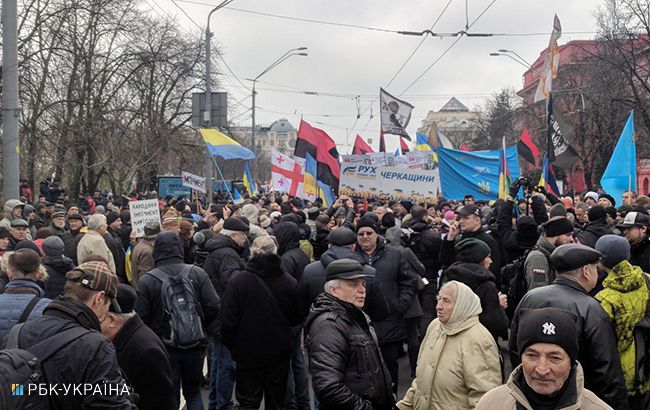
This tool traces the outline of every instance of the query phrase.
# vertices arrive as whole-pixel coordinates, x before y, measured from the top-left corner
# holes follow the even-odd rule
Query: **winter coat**
[[[60,228],[53,224],[55,223],[51,222],[48,227],[48,228],[52,233],[53,236],[57,236],[61,238],[66,232],[65,226],[64,228]]]
[[[115,265],[115,272],[121,283],[128,283],[128,280],[126,276],[125,253],[123,246],[118,232],[109,229],[107,233],[104,235],[104,239],[113,257]]]
[[[0,312],[3,312],[0,316],[0,341],[8,334],[10,330],[18,321],[26,307],[34,297],[38,297],[42,298],[34,307],[26,320],[32,320],[40,316],[45,308],[52,301],[45,297],[44,290],[35,282],[28,279],[15,279],[8,282],[4,289],[4,293],[0,294]]]
[[[490,247],[492,263],[489,270],[495,275],[498,283],[501,283],[500,270],[502,266],[501,263],[501,249],[498,243],[491,235],[480,228],[479,230],[472,232],[463,232],[461,236],[454,241],[447,240],[443,240],[440,250],[440,260],[443,265],[450,266],[455,260],[455,244],[463,239],[470,238],[478,239],[486,243]]]
[[[209,254],[205,261],[203,268],[207,273],[218,295],[222,296],[232,275],[238,271],[243,270],[245,266],[242,257],[243,248],[239,247],[234,240],[225,235],[220,234],[207,241],[205,247]]]
[[[117,270],[113,256],[104,239],[97,231],[88,230],[88,232],[82,236],[77,247],[77,255],[78,263],[82,265],[90,255],[97,255],[102,257],[108,261],[109,268],[114,272]]]
[[[515,367],[520,363],[520,357],[517,346],[517,334],[521,313],[526,309],[550,307],[558,308],[574,314],[577,318],[577,327],[579,331],[579,349],[578,360],[583,366],[585,377],[585,386],[614,408],[618,410],[630,409],[627,402],[627,392],[619,355],[615,348],[617,344],[611,321],[596,299],[588,295],[585,289],[578,283],[559,276],[552,285],[540,287],[530,291],[523,297],[516,310],[513,317],[509,342],[511,364]]]
[[[330,231],[326,229],[320,228],[316,228],[315,236],[309,241],[312,243],[314,254],[314,259],[319,260],[323,253],[327,251],[329,243],[328,238]]]
[[[278,255],[280,255],[282,260],[282,268],[288,273],[298,282],[303,274],[304,268],[311,262],[306,253],[300,247],[300,231],[298,225],[292,222],[281,222],[273,227],[273,231],[278,243]]]
[[[369,325],[367,316],[352,304],[341,301],[326,293],[322,293],[314,302],[305,323],[306,345],[309,358],[309,370],[312,377],[312,384],[315,395],[319,402],[319,408],[323,410],[344,409],[356,410],[391,409],[393,401],[390,376],[382,357],[373,328]]]
[[[143,322],[139,316],[135,315],[126,322],[112,340],[116,350],[118,363],[135,391],[140,396],[137,404],[139,410],[170,410],[175,409],[175,402],[173,393],[172,374],[170,362],[167,351],[159,337],[149,328]]]
[[[643,238],[635,242],[630,244],[631,252],[630,263],[635,266],[639,266],[643,272],[650,273],[650,236],[644,236]]]
[[[153,251],[155,240],[144,239],[140,239],[131,252],[131,260],[132,284],[134,288],[137,288],[138,282],[143,275],[154,267]]]
[[[144,323],[148,326],[162,339],[165,318],[161,295],[161,282],[150,274],[146,274],[139,280],[137,291],[138,295],[135,306],[135,310],[140,316]],[[197,266],[193,266],[188,275],[195,291],[197,311],[202,319],[203,327],[208,335],[214,335],[217,331],[216,326],[219,308],[219,299],[205,271]],[[179,275],[184,267],[180,238],[174,232],[162,232],[158,235],[153,252],[155,267],[169,275]]]
[[[404,223],[404,228],[409,228],[418,233],[416,244],[413,251],[419,260],[425,267],[425,274],[423,276],[430,280],[436,280],[441,266],[439,256],[442,240],[439,234],[433,231],[428,223],[424,221],[414,221],[410,220]]]
[[[417,257],[411,249],[397,244],[390,243],[386,245],[399,250],[408,263],[410,267],[409,273],[413,274],[413,280],[415,285],[415,289],[419,290],[422,283],[422,279],[425,275],[425,267],[421,261]],[[406,319],[422,317],[423,312],[418,295],[418,292],[414,292],[413,300],[411,305],[403,317]]]
[[[481,325],[477,316],[472,316],[450,333],[443,332],[442,323],[436,318],[429,326],[420,348],[415,378],[405,396],[396,406],[401,410],[417,409],[427,410],[473,409],[484,394],[491,389],[501,384],[501,374],[498,349],[495,341],[485,327]]]
[[[11,222],[15,219],[13,216],[13,209],[21,204],[21,201],[16,199],[9,199],[4,203],[3,212],[3,218],[0,222],[0,227],[3,227],[10,231],[11,226]]]
[[[308,311],[310,307],[319,295],[323,293],[326,280],[326,268],[332,262],[339,259],[353,259],[365,265],[365,261],[361,256],[348,248],[339,246],[332,245],[321,257],[319,261],[313,262],[306,266],[299,283],[301,292],[301,297],[304,304],[304,312]],[[380,289],[380,285],[376,277],[367,278],[366,291],[366,298],[363,310],[370,318],[373,322],[385,319],[389,313],[389,306],[386,298]]]
[[[230,279],[222,300],[219,317],[221,324],[222,341],[230,350],[235,361],[247,367],[263,367],[277,362],[288,361],[291,353],[293,339],[290,326],[301,325],[303,317],[301,314],[298,285],[294,278],[283,271],[280,257],[274,254],[252,257],[244,270],[238,272]],[[264,340],[264,347],[260,348],[260,340]]]
[[[387,318],[381,321],[372,322],[377,333],[380,343],[386,343],[406,340],[406,330],[404,316],[412,304],[416,285],[412,269],[401,251],[385,246],[384,238],[378,238],[377,246],[372,255],[366,254],[357,243],[356,251],[365,263],[376,269],[376,279],[390,307],[390,312]]]
[[[599,238],[605,235],[613,234],[612,229],[608,225],[605,219],[599,219],[588,223],[583,230],[577,233],[577,237],[580,243],[589,247],[594,248],[596,243]]]
[[[77,247],[78,243],[81,238],[87,231],[87,227],[83,227],[78,231],[68,231],[60,237],[64,243],[64,255],[72,260],[75,265],[77,265]]]
[[[555,248],[555,246],[549,242],[543,234],[537,242],[534,249],[529,252],[524,262],[524,269],[529,290],[539,287],[549,285],[555,278],[556,273],[555,269],[550,263],[549,258]]]
[[[64,287],[67,280],[65,275],[76,267],[74,263],[69,257],[61,256],[63,257],[49,257],[43,258],[42,264],[48,272],[48,278],[45,282],[45,297],[53,299],[63,294]]]
[[[634,393],[636,371],[636,343],[633,335],[634,329],[645,316],[648,305],[649,292],[645,276],[639,267],[634,266],[625,260],[614,266],[603,282],[604,289],[595,296],[611,320],[613,324],[626,385],[629,393]],[[650,381],[647,381],[642,391],[650,391]]]
[[[441,282],[441,284],[452,280],[460,281],[470,287],[474,293],[478,296],[481,302],[482,312],[479,316],[479,320],[482,325],[486,327],[496,341],[499,336],[506,341],[508,337],[509,321],[504,309],[499,304],[498,289],[495,283],[495,278],[493,274],[479,265],[471,263],[455,263],[443,272]]]
[[[118,365],[115,349],[112,343],[100,333],[100,323],[94,312],[83,303],[70,298],[52,301],[45,309],[43,315],[25,323],[20,333],[19,348],[28,349],[47,338],[57,335],[67,328],[82,327],[89,331],[61,349],[42,365],[46,380],[62,384],[82,384],[122,386],[126,383]],[[50,403],[53,410],[69,410],[95,408],[119,410],[136,409],[135,405],[129,401],[129,396],[121,394],[121,386],[116,392],[106,389],[108,395],[59,395]]]
[[[527,250],[531,249],[535,245],[539,235],[532,236],[529,238],[525,238],[516,231],[512,224],[514,201],[508,200],[499,210],[497,217],[497,229],[499,241],[505,251],[506,258],[504,265],[513,261],[519,257],[523,256]],[[541,207],[541,211],[546,215],[546,210],[543,202],[538,200],[533,200],[532,207],[536,222],[539,224],[537,220],[538,209]]]
[[[508,410],[531,409],[531,405],[519,386],[525,382],[523,375],[522,365],[514,369],[506,384],[494,388],[485,394],[478,403],[475,410],[491,410],[495,409]],[[572,383],[575,387],[566,389],[563,395],[558,402],[562,404],[557,410],[611,410],[613,409],[600,399],[593,393],[584,387],[584,376],[582,366],[578,363],[567,382]]]

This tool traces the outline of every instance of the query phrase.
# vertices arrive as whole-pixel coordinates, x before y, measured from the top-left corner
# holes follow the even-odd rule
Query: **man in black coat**
[[[77,258],[77,247],[80,239],[83,235],[80,230],[84,227],[84,222],[83,217],[79,214],[73,214],[68,216],[68,224],[70,229],[61,236],[65,246],[64,255],[72,260],[76,264],[78,263]]]
[[[365,301],[365,279],[368,274],[357,261],[349,259],[340,259],[329,264],[327,268],[327,280],[324,293],[318,296],[312,307],[305,323],[306,345],[309,356],[309,367],[312,378],[312,386],[319,403],[319,408],[323,410],[335,409],[384,410],[392,409],[394,405],[390,377],[378,346],[376,337],[367,317],[361,310]]]
[[[119,233],[122,223],[119,214],[112,212],[106,215],[108,227],[107,233],[104,235],[104,239],[114,259],[116,269],[116,273],[121,283],[128,283],[128,280],[126,276],[125,253]]]
[[[617,226],[623,233],[630,244],[631,250],[631,254],[630,263],[641,268],[645,272],[650,272],[650,237],[648,233],[650,222],[650,218],[644,213],[633,211],[627,213],[623,221]]]
[[[65,333],[75,331],[80,333],[73,341],[63,347],[41,365],[44,372],[45,379],[51,383],[68,384],[87,384],[112,387],[106,390],[106,394],[62,394],[49,396],[51,409],[62,410],[70,410],[92,408],[106,408],[128,410],[137,408],[131,401],[130,392],[119,368],[114,347],[100,332],[100,323],[105,320],[110,306],[120,310],[116,299],[118,279],[104,262],[85,262],[69,273],[63,298],[51,302],[45,309],[42,316],[24,323],[18,336],[17,347],[28,350],[40,342],[52,338],[53,343]],[[14,348],[11,332],[7,339],[7,348]]]
[[[237,364],[236,375],[236,396],[241,409],[259,408],[263,394],[266,409],[284,409],[290,360],[295,339],[290,328],[302,324],[298,285],[294,278],[283,271],[281,259],[273,252],[259,253],[254,255],[244,270],[237,273],[230,281],[222,300],[220,315],[222,341],[231,350],[233,358]],[[260,340],[264,340],[264,347],[260,349]]]
[[[296,281],[300,281],[302,275],[305,267],[310,263],[309,257],[300,248],[300,231],[299,226],[295,223],[287,221],[279,223],[273,227],[273,232],[278,242],[278,254],[282,260],[282,268],[293,277]]]
[[[180,402],[181,380],[183,385],[183,394],[190,408],[201,404],[201,383],[203,376],[202,371],[206,344],[201,344],[195,347],[187,349],[180,349],[166,345],[171,364],[176,407]],[[162,340],[169,336],[165,331],[169,326],[161,296],[162,282],[148,272],[138,281],[137,298],[135,309],[145,324]],[[215,334],[219,307],[219,299],[205,271],[197,266],[191,265],[188,275],[193,286],[197,303],[196,308],[202,319],[203,329],[207,336]],[[170,276],[178,276],[185,267],[180,238],[176,233],[169,231],[159,233],[155,243],[153,253],[155,268]]]
[[[578,318],[579,346],[578,361],[583,365],[585,386],[600,398],[617,410],[629,409],[626,388],[615,336],[611,321],[596,299],[587,294],[597,285],[598,276],[597,267],[602,253],[581,244],[566,244],[558,247],[551,254],[550,261],[558,273],[553,284],[533,289],[526,294],[517,307],[511,324],[510,347],[510,356],[513,368],[519,364],[521,352],[517,345],[517,335],[521,315],[525,310],[549,307],[559,308],[574,314]]]
[[[313,262],[306,266],[300,281],[301,297],[304,304],[305,313],[323,291],[327,276],[326,269],[333,262],[340,259],[350,259],[358,261],[371,276],[367,276],[367,295],[363,310],[373,322],[383,320],[389,315],[389,306],[386,298],[381,291],[378,283],[375,279],[375,269],[365,264],[364,258],[354,251],[356,240],[356,234],[350,228],[340,227],[333,230],[328,238],[329,248],[321,257],[319,261]]]
[[[463,207],[458,213],[461,221],[453,223],[446,237],[442,242],[440,253],[440,259],[442,264],[448,266],[455,260],[455,254],[454,247],[455,243],[462,239],[469,238],[475,238],[484,242],[490,247],[491,253],[492,263],[489,270],[496,276],[497,283],[501,283],[500,272],[501,266],[501,250],[496,240],[482,229],[481,216],[480,208],[473,204],[470,204]]]
[[[111,307],[106,320],[101,323],[102,333],[114,344],[117,354],[118,364],[128,379],[138,397],[137,405],[139,410],[175,410],[171,369],[167,352],[159,337],[143,323],[138,314],[133,310],[137,296],[136,292],[131,286],[124,284],[119,284],[117,294],[117,299],[122,313],[117,312]]]
[[[406,326],[404,316],[412,304],[416,285],[416,274],[412,272],[408,261],[400,250],[386,246],[384,239],[379,237],[378,233],[379,229],[375,221],[364,216],[357,222],[357,243],[355,251],[365,263],[376,269],[376,279],[380,284],[381,290],[388,301],[390,308],[390,312],[387,318],[381,321],[373,322],[378,338],[383,357],[389,370],[393,384],[393,392],[397,393],[398,379],[398,360],[403,343],[407,338]]]
[[[596,242],[599,238],[605,235],[614,234],[607,222],[607,212],[605,208],[598,205],[589,209],[588,214],[589,222],[582,230],[577,233],[577,237],[580,243],[595,249]]]

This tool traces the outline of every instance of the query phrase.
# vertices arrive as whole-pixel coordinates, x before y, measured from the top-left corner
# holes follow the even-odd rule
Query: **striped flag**
[[[247,191],[250,196],[251,196],[257,193],[256,192],[255,185],[250,172],[249,167],[247,162],[245,165],[244,173],[242,178],[243,184]]]
[[[498,199],[505,199],[508,197],[511,183],[510,174],[508,167],[507,162],[506,146],[505,137],[503,137],[502,142],[502,148],[499,159],[499,180]]]

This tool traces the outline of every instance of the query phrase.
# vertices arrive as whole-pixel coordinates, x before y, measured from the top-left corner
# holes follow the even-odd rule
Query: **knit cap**
[[[56,236],[50,236],[45,238],[42,244],[43,253],[48,256],[53,257],[59,257],[63,255],[65,247],[64,243],[60,237]]]
[[[475,263],[479,263],[485,259],[486,257],[490,255],[491,251],[488,245],[484,242],[475,238],[467,238],[460,241],[455,245],[456,259],[458,262]]]
[[[598,239],[595,245],[596,250],[602,253],[601,261],[607,268],[611,269],[624,260],[630,260],[630,244],[626,238],[616,235],[609,234],[611,235],[604,235]]]
[[[569,357],[572,364],[576,361],[578,354],[578,336],[577,321],[575,315],[566,311],[555,308],[543,308],[539,309],[530,309],[523,310],[519,320],[519,325],[517,335],[518,354],[522,356],[528,346],[538,343],[545,343],[557,345],[564,349]]]

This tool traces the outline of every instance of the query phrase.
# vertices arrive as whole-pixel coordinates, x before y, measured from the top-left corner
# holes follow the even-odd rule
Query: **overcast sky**
[[[258,85],[256,123],[266,125],[284,116],[297,128],[301,118],[324,130],[340,144],[340,152],[347,153],[346,140],[351,145],[357,133],[374,139],[374,148],[378,146],[379,122],[377,97],[381,86],[415,106],[408,130],[412,137],[429,110],[437,110],[453,96],[472,109],[503,87],[521,88],[524,67],[505,57],[493,57],[488,54],[499,49],[513,49],[531,64],[548,44],[554,13],[560,18],[563,31],[560,44],[576,39],[593,39],[596,30],[595,11],[603,2],[599,0],[496,0],[468,31],[475,32],[518,34],[544,33],[532,36],[496,36],[488,38],[462,38],[417,82],[411,85],[456,39],[427,37],[412,59],[389,85],[391,79],[421,41],[422,37],[284,19],[240,11],[245,10],[297,18],[355,25],[391,30],[418,31],[429,29],[450,0],[389,1],[385,0],[280,0],[235,0],[229,7],[213,13],[210,25],[216,41],[222,49],[226,61],[236,76],[249,88],[252,83],[244,79],[256,77],[288,49],[305,46],[309,48],[307,57],[292,57],[260,78]],[[221,65],[218,78],[233,102],[241,100],[241,105],[233,105],[231,118],[238,125],[250,126],[250,93]],[[457,32],[464,29],[466,19],[465,0],[453,0],[432,31],[439,32]],[[175,15],[185,31],[199,30],[171,0],[145,0],[153,12]],[[211,0],[193,0],[196,4],[175,0],[204,31],[208,12],[221,1]],[[469,22],[474,21],[493,0],[469,0]],[[397,147],[397,137],[387,136],[388,148]],[[307,95],[302,91],[313,91],[337,96]],[[362,114],[356,121],[357,112]]]

